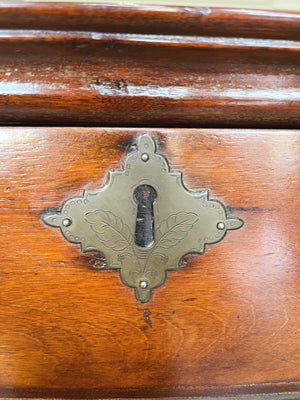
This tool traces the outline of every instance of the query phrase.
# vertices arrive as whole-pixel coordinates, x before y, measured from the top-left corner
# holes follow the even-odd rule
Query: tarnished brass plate
[[[50,226],[60,228],[63,235],[69,242],[80,243],[82,252],[99,251],[104,255],[109,269],[119,269],[121,279],[124,284],[135,289],[136,299],[143,304],[151,299],[152,290],[165,282],[168,270],[176,270],[180,268],[180,260],[188,253],[204,253],[206,244],[216,243],[224,237],[227,230],[238,229],[244,224],[240,218],[227,218],[225,207],[219,200],[209,200],[209,191],[195,192],[187,190],[183,185],[181,172],[170,169],[166,158],[156,152],[156,144],[154,138],[147,133],[137,138],[137,148],[126,156],[122,169],[109,172],[107,183],[102,188],[95,190],[85,190],[83,196],[73,197],[64,202],[59,212],[45,213],[42,217],[43,221]]]

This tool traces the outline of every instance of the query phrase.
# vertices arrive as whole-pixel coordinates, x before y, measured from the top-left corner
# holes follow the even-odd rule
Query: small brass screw
[[[148,282],[143,280],[144,281],[140,281],[139,286],[143,289],[147,288],[148,286]]]
[[[70,226],[72,223],[71,219],[67,218],[65,218],[62,222],[63,226],[66,227]]]
[[[141,156],[142,161],[147,162],[149,159],[149,154],[145,153],[144,152]]]
[[[219,222],[217,225],[217,228],[220,230],[224,230],[225,228],[225,224],[223,222]]]

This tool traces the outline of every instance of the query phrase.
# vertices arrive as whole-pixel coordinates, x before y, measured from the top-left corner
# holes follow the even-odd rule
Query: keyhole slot
[[[148,185],[140,185],[135,189],[134,194],[134,199],[137,204],[137,212],[135,234],[135,244],[143,248],[151,246],[154,240],[154,225],[153,204],[157,196],[157,194],[154,188]]]

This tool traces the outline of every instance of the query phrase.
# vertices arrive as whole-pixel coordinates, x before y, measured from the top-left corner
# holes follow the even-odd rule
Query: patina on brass
[[[206,244],[216,243],[224,237],[227,230],[238,229],[244,224],[240,218],[227,218],[224,205],[216,200],[209,200],[209,191],[193,192],[186,189],[183,184],[181,172],[171,170],[165,157],[157,153],[155,140],[148,133],[137,138],[137,149],[126,156],[122,169],[109,172],[107,183],[102,188],[95,190],[85,190],[83,196],[73,197],[64,202],[59,212],[45,213],[42,218],[47,225],[59,228],[66,239],[73,243],[80,243],[82,252],[99,251],[106,257],[108,268],[119,269],[120,276],[124,284],[135,289],[136,299],[143,304],[150,300],[153,289],[162,285],[166,281],[167,271],[180,269],[180,259],[188,253],[204,253]],[[142,247],[136,244],[137,215],[138,209],[137,189],[141,186],[151,194],[152,206],[148,229],[153,230],[150,236],[150,243]]]

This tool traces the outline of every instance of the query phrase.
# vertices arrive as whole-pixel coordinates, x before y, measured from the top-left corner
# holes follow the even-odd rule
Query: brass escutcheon
[[[196,192],[187,190],[183,184],[181,172],[170,169],[167,159],[156,151],[156,142],[150,134],[144,134],[138,137],[136,150],[127,155],[121,169],[109,171],[107,182],[103,187],[95,190],[84,190],[83,195],[71,198],[64,202],[58,212],[46,212],[41,219],[48,225],[60,229],[63,235],[69,242],[79,243],[83,252],[96,251],[100,252],[106,257],[108,269],[119,269],[121,279],[124,284],[135,289],[135,295],[138,302],[145,303],[150,300],[153,289],[162,285],[167,278],[167,271],[180,269],[180,260],[189,253],[204,254],[206,244],[216,243],[223,239],[227,231],[242,227],[244,221],[239,218],[227,218],[225,206],[219,201],[209,199],[209,191]]]

